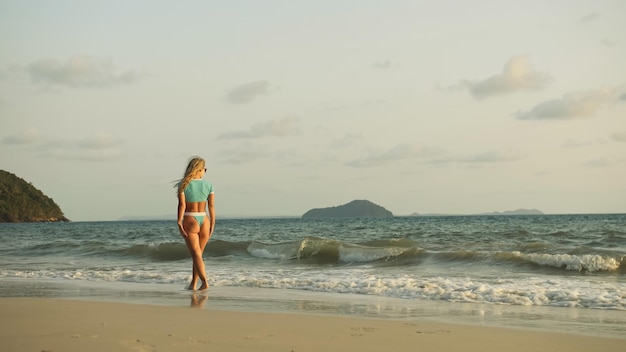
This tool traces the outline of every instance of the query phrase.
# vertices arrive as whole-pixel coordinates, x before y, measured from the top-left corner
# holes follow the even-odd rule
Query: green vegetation
[[[29,183],[11,173],[0,169],[0,222],[52,222],[69,221],[55,202]]]
[[[384,208],[366,200],[356,200],[340,206],[325,208],[312,209],[306,212],[302,217],[311,219],[314,218],[389,218],[394,217],[392,213]]]

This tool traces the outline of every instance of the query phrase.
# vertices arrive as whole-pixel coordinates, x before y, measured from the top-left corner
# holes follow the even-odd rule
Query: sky
[[[517,1],[482,0],[288,1],[16,1],[0,0],[0,168],[19,176],[53,199],[72,221],[93,221],[145,217],[175,218],[177,201],[174,186],[192,156],[202,156],[208,164],[205,178],[214,184],[217,216],[299,216],[310,209],[341,205],[356,199],[367,199],[397,214],[471,214],[527,208],[549,213],[626,213],[626,2],[621,0]]]

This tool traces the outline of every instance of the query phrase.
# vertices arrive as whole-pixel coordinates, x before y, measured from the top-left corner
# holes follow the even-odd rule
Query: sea
[[[626,214],[577,214],[573,215],[449,216],[410,216],[379,219],[367,218],[333,219],[273,218],[217,218],[215,231],[203,255],[211,288],[202,292],[186,290],[191,274],[191,259],[174,221],[128,221],[0,224],[0,297],[46,297],[56,299],[107,300],[144,304],[185,305],[214,309],[296,312],[410,320],[418,319],[460,323],[502,326],[626,338]]]

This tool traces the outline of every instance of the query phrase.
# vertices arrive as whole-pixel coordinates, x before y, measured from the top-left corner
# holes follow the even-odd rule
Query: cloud
[[[348,133],[350,134],[347,134],[343,137],[339,139],[336,139],[331,142],[331,147],[336,148],[343,148],[351,146],[362,138],[360,134],[352,133]]]
[[[12,145],[19,145],[32,144],[41,141],[42,135],[40,131],[35,128],[30,128],[32,129],[25,130],[13,135],[6,136],[3,140],[3,144]]]
[[[262,80],[248,83],[238,86],[229,91],[226,95],[226,101],[235,104],[244,104],[250,102],[260,95],[264,95],[268,93],[269,82]]]
[[[31,129],[12,135],[8,136],[3,139],[3,144],[21,146],[34,153],[36,157],[64,160],[76,160],[105,161],[118,159],[123,155],[121,147],[123,141],[116,139],[105,133],[100,133],[93,136],[89,136],[78,139],[66,139],[46,140],[39,130],[35,129]]]
[[[495,95],[515,92],[525,90],[539,90],[545,87],[551,80],[549,75],[537,71],[533,69],[527,56],[525,55],[511,57],[505,65],[502,73],[494,75],[486,79],[478,81],[469,81],[465,80],[461,82],[460,86],[467,89],[476,99],[484,98]]]
[[[578,22],[584,24],[590,23],[599,19],[600,18],[600,14],[596,13],[591,13],[579,18]]]
[[[567,148],[579,148],[591,146],[597,144],[597,142],[591,141],[587,141],[571,139],[567,139],[563,144],[562,147]]]
[[[378,61],[373,64],[373,67],[377,69],[383,69],[381,70],[389,69],[392,67],[392,63],[388,60],[383,60],[385,61]]]
[[[435,156],[440,154],[440,149],[427,147],[418,144],[402,143],[393,147],[387,151],[379,154],[376,154],[348,162],[347,165],[355,167],[369,167],[382,165],[401,160],[429,157]]]
[[[492,163],[509,162],[521,160],[521,157],[517,151],[506,151],[491,150],[459,159],[459,162],[466,163]]]
[[[300,119],[295,117],[288,117],[280,119],[275,119],[267,122],[254,124],[248,131],[236,131],[222,134],[217,139],[240,139],[268,137],[282,137],[299,135],[300,131],[298,125]]]
[[[512,150],[489,150],[481,153],[469,155],[451,155],[445,156],[443,151],[439,148],[422,146],[418,144],[402,143],[397,145],[385,152],[354,160],[348,163],[349,166],[358,167],[370,167],[388,164],[396,161],[410,159],[416,159],[424,163],[429,164],[441,165],[448,164],[471,164],[478,165],[490,163],[494,163],[511,162],[521,160],[519,152]]]
[[[598,168],[613,166],[614,162],[605,158],[601,157],[602,158],[597,158],[590,160],[585,164],[587,167]]]
[[[626,131],[623,132],[615,133],[611,135],[611,137],[614,141],[619,142],[626,142]]]
[[[100,133],[94,136],[88,137],[82,139],[77,142],[77,147],[81,149],[94,150],[104,150],[114,148],[122,143],[121,141],[113,139],[110,135],[104,133]]]
[[[600,43],[607,47],[611,48],[616,46],[617,44],[617,42],[613,40],[607,38],[603,38]]]
[[[266,148],[260,148],[252,146],[246,143],[247,144],[242,145],[237,148],[229,149],[224,149],[220,151],[219,155],[223,163],[232,164],[239,164],[248,163],[259,159],[268,157],[269,156],[267,152],[265,152]]]
[[[136,80],[137,75],[133,70],[129,70],[119,73],[116,70],[111,59],[100,59],[85,55],[70,57],[65,62],[61,62],[55,59],[43,59],[29,64],[22,68],[22,69],[29,74],[33,82],[45,84],[71,87],[76,88],[102,88],[131,84]]]
[[[93,136],[89,136],[76,140],[59,140],[46,143],[39,148],[38,157],[54,158],[64,160],[76,160],[95,161],[99,162],[104,161],[108,161],[120,159],[123,155],[121,147],[123,141],[114,138],[108,134],[104,133],[99,133]]]
[[[615,89],[605,88],[606,89],[590,90],[566,93],[562,98],[545,101],[539,104],[527,111],[521,111],[515,114],[516,118],[521,119],[566,119],[590,117],[603,107],[612,103],[615,103],[621,100],[620,94],[625,88],[619,88]]]
[[[484,152],[476,154],[451,156],[433,159],[429,161],[432,164],[481,164],[494,163],[511,162],[521,160],[519,152],[512,150],[508,150],[504,151],[500,150],[489,150]]]

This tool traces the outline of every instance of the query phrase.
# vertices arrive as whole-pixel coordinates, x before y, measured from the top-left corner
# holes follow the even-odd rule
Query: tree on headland
[[[65,222],[69,221],[55,202],[31,184],[13,174],[0,169],[0,222]]]

